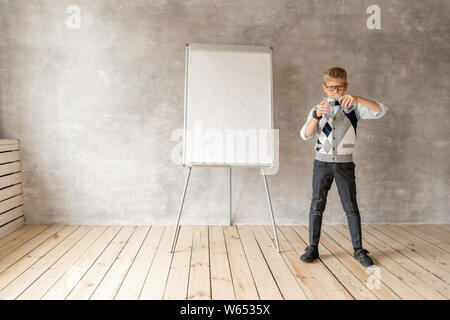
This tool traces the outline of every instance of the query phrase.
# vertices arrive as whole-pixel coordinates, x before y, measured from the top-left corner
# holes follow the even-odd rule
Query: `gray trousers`
[[[313,191],[310,209],[309,224],[309,237],[310,245],[318,246],[320,237],[323,213],[326,206],[328,192],[332,184],[334,179],[336,179],[336,184],[343,208],[346,212],[349,229],[352,241],[353,248],[362,248],[361,223],[356,197],[355,166],[354,162],[334,163],[336,162],[325,162],[314,159],[314,165],[312,186],[313,184]]]

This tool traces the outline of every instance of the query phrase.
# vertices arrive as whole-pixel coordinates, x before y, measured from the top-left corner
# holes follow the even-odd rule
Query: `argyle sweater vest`
[[[328,118],[324,113],[317,126],[318,138],[315,145],[316,155],[315,159],[327,162],[352,162],[353,160],[352,154],[355,147],[357,132],[357,126],[358,118],[356,114],[355,105],[353,105],[348,108],[338,107],[336,114],[330,114]]]

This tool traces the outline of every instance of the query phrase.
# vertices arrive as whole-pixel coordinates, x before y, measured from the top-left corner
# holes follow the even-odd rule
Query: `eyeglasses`
[[[326,87],[328,92],[329,91],[331,92],[337,90],[339,91],[345,89],[346,83],[344,85],[332,86],[326,86],[328,85],[324,84]]]

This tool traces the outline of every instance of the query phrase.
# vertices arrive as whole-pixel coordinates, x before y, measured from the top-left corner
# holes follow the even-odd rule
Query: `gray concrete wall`
[[[277,223],[283,224],[307,224],[312,189],[313,141],[304,142],[298,134],[310,109],[323,95],[320,88],[322,72],[334,65],[345,67],[349,74],[349,93],[380,100],[391,109],[381,120],[365,120],[358,122],[358,139],[354,160],[356,164],[357,196],[363,223],[449,223],[450,164],[449,87],[450,80],[449,1],[343,1],[203,0],[181,1],[45,0],[1,0],[0,5],[0,138],[20,138],[22,146],[25,210],[26,223],[71,224],[174,224],[188,169],[171,162],[171,151],[180,142],[171,140],[172,131],[183,127],[184,63],[185,43],[193,42],[262,45],[273,46],[275,125],[280,131],[280,168],[278,174],[269,177]],[[182,224],[228,224],[228,168],[193,168]],[[257,224],[270,223],[263,181],[256,169],[233,169],[233,209],[235,224]],[[324,223],[346,223],[346,218],[334,183],[324,216]],[[367,6],[377,4],[381,9],[381,29],[367,29]],[[78,5],[81,10],[80,29],[69,29],[66,23],[71,14],[66,11],[70,5]]]

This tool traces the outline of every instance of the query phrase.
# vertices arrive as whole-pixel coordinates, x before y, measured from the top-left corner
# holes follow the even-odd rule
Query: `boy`
[[[354,257],[365,267],[373,264],[372,259],[367,255],[368,251],[362,248],[361,221],[356,199],[355,165],[352,159],[352,155],[356,140],[356,127],[359,119],[380,119],[389,109],[381,103],[353,95],[345,94],[348,87],[347,74],[343,68],[333,67],[324,72],[322,88],[329,98],[312,108],[305,123],[300,132],[301,137],[305,140],[311,140],[317,133],[318,139],[315,145],[316,154],[313,171],[313,188],[309,219],[309,245],[300,259],[305,262],[311,262],[319,257],[318,247],[323,213],[325,209],[328,192],[335,177],[340,200],[347,216],[348,225],[354,250]],[[337,98],[333,112],[330,109],[330,102]]]

